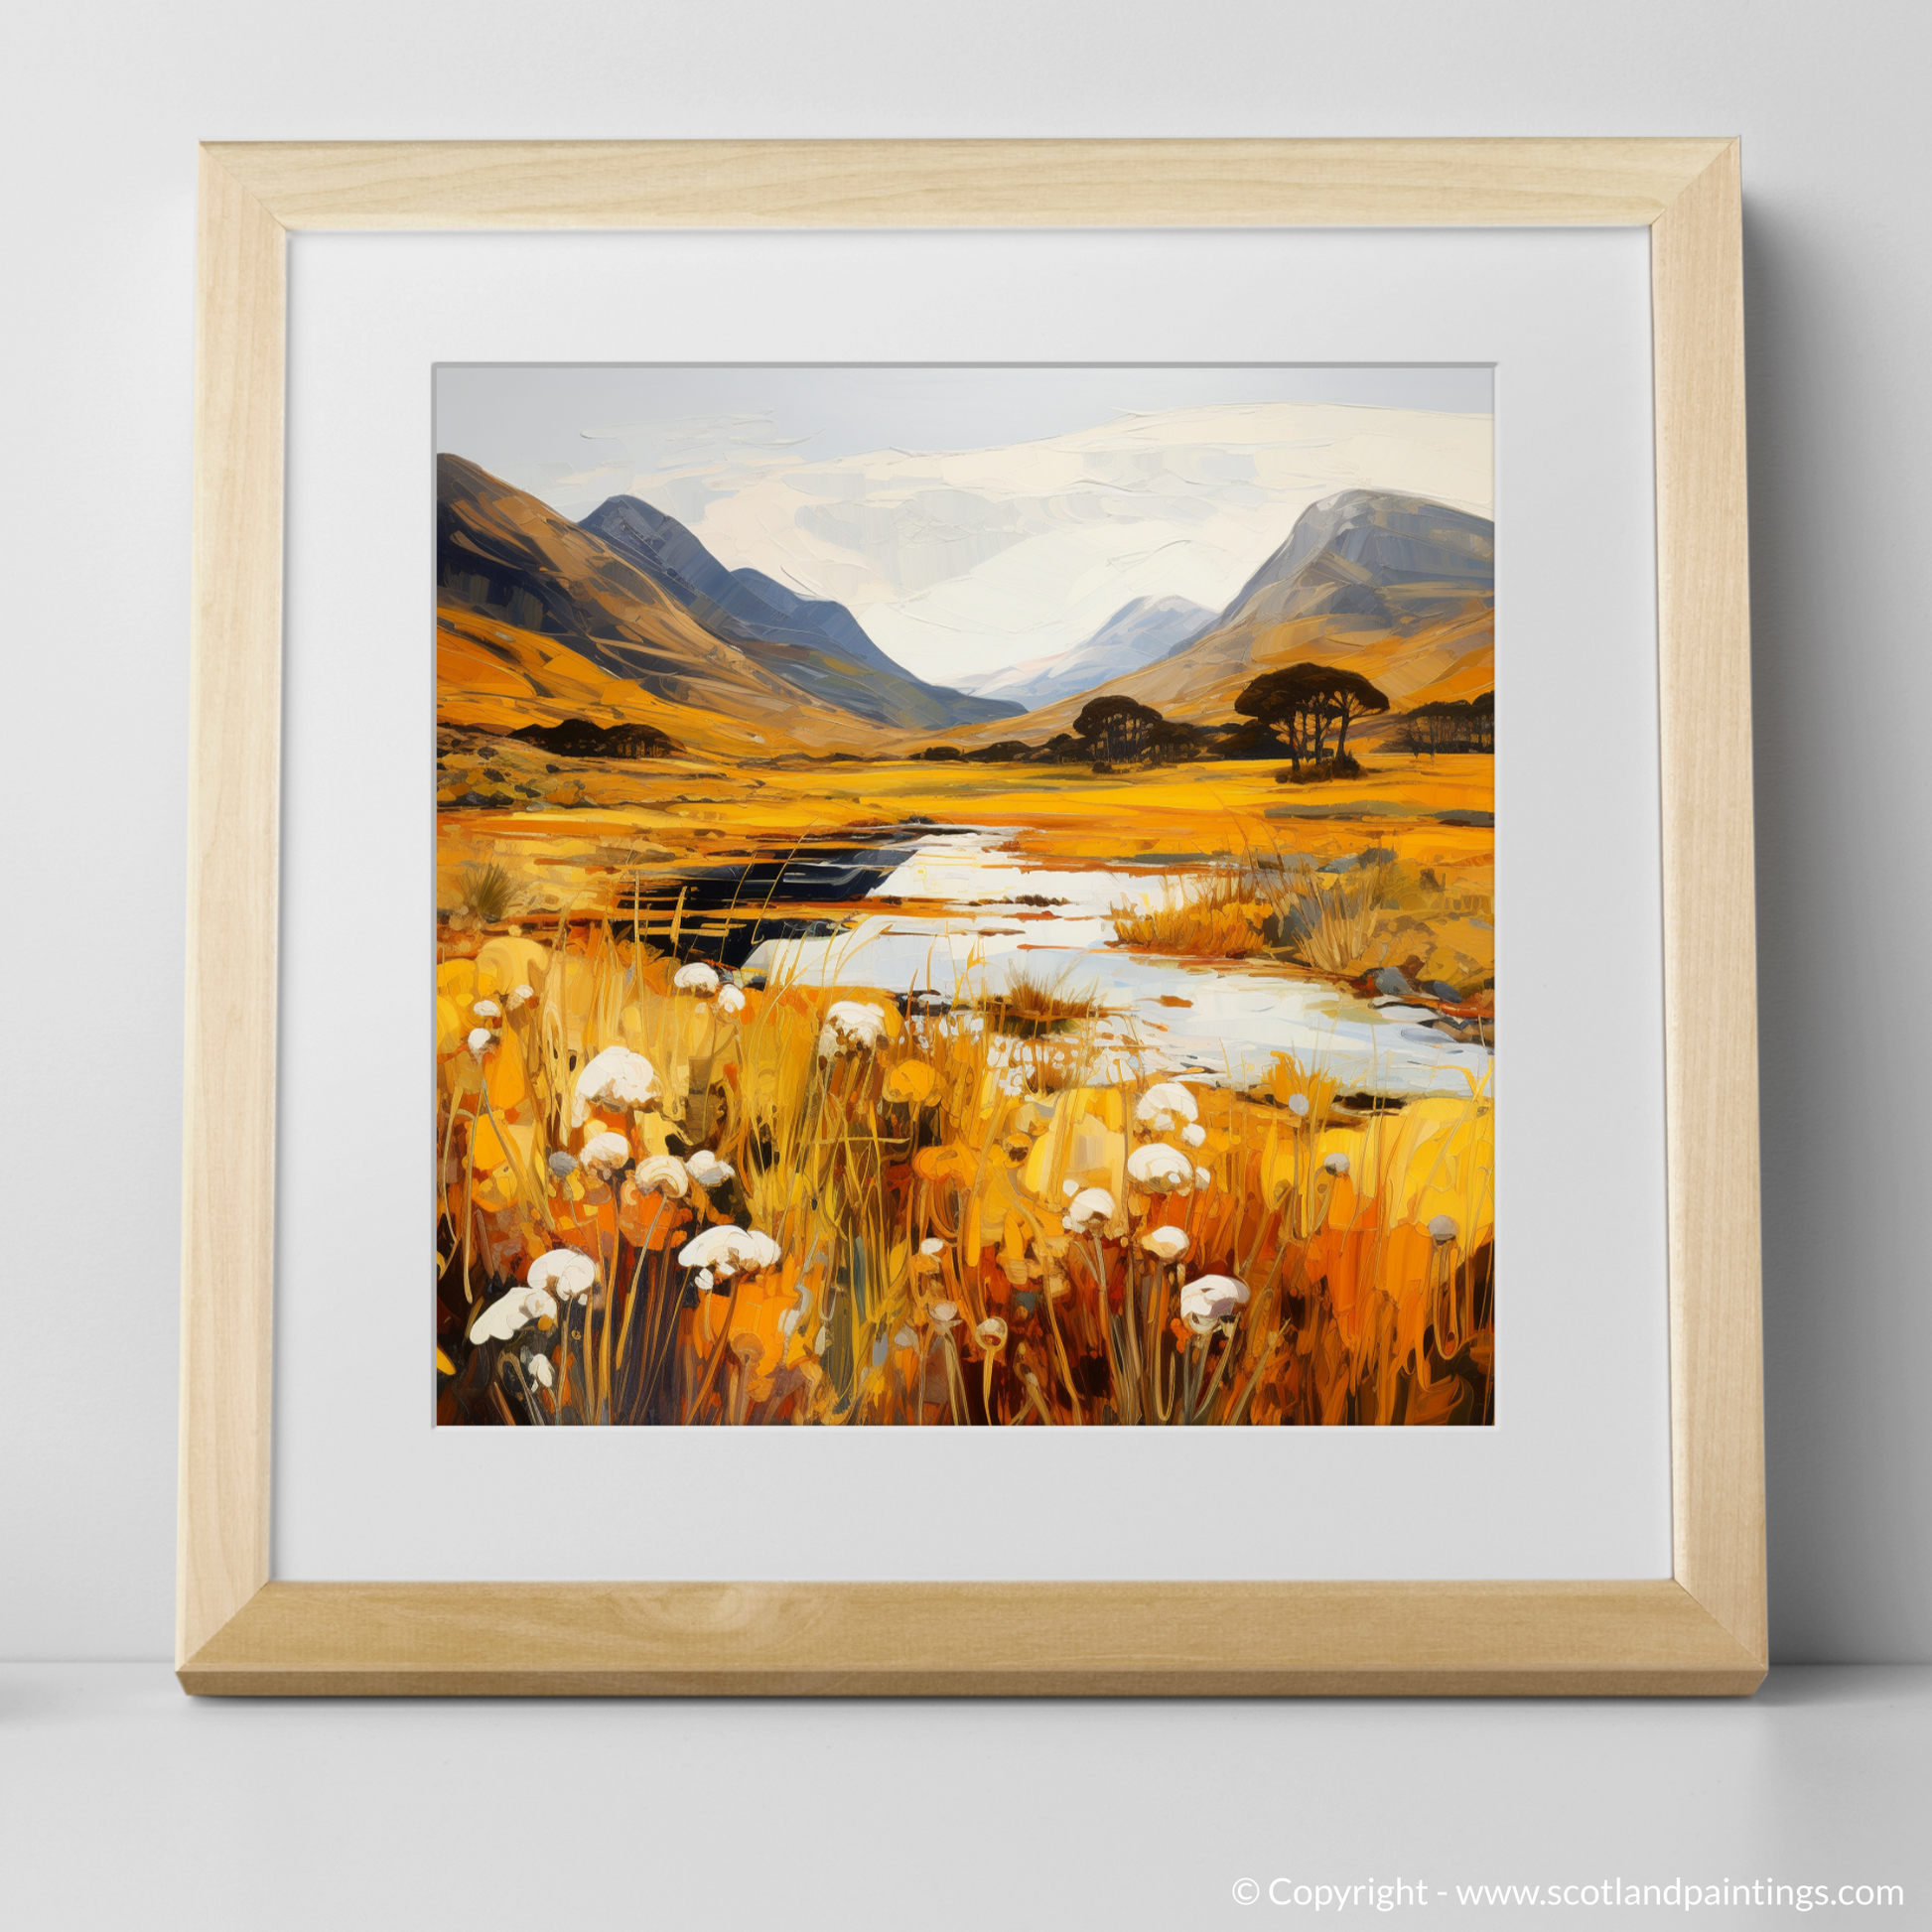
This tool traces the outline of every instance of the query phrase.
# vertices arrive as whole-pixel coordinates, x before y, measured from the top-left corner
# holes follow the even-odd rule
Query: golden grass
[[[685,915],[677,893],[691,871],[794,852],[812,834],[850,840],[914,819],[999,828],[1050,897],[1052,869],[1256,847],[1276,827],[1295,856],[1183,875],[1157,913],[1115,907],[1122,942],[1208,960],[1246,958],[1300,918],[1304,961],[1326,972],[1408,960],[1472,986],[1488,971],[1493,834],[1438,815],[1490,804],[1490,759],[1449,757],[1315,788],[1284,820],[1274,764],[1166,767],[1101,777],[1044,767],[742,758],[663,719],[693,755],[663,761],[572,761],[494,739],[450,759],[446,789],[459,796],[491,764],[523,806],[439,813],[440,902],[455,907],[489,867],[503,876],[502,910],[538,926],[487,937],[478,913],[439,931],[439,1418],[451,1424],[1003,1425],[1473,1423],[1489,1420],[1492,1117],[1486,1091],[1356,1114],[1318,1068],[1284,1060],[1249,1094],[1189,1082],[1197,1139],[1178,1113],[1137,1120],[1138,1083],[1099,1062],[1096,991],[1025,969],[995,997],[950,1013],[901,1015],[895,988],[747,987],[741,1011],[672,982],[677,960],[630,940],[635,906],[678,906],[646,930],[680,956],[719,951],[725,915]],[[595,1268],[592,1293],[497,1339],[469,1339],[478,1318],[557,1249],[576,1250]],[[645,1057],[657,1080],[649,1104],[573,1109],[574,1084],[592,1057],[616,1045]],[[779,1260],[703,1281],[678,1255],[706,1230],[731,1226],[769,1236]],[[1199,1333],[1178,1318],[1181,1287],[1211,1274],[1240,1279],[1250,1300]],[[639,1169],[705,1150],[734,1172],[716,1184],[638,1192]],[[1131,1186],[1126,1163],[1153,1141],[1208,1176],[1180,1192]],[[1065,1227],[1069,1188],[1105,1190],[1110,1210],[1090,1227]],[[1318,870],[1373,843],[1397,857],[1367,876]],[[600,1134],[620,1137],[625,1165],[605,1173],[579,1159]],[[1173,1262],[1148,1242],[1186,1240]]]
[[[1321,873],[1306,862],[1292,869],[1276,860],[1257,867],[1254,875],[1272,900],[1286,944],[1295,954],[1319,971],[1339,976],[1352,975],[1369,962],[1381,919],[1380,900],[1386,884],[1384,865],[1359,864],[1344,873]]]
[[[1034,987],[1065,1028],[1018,1038],[969,1012],[906,1019],[884,989],[795,985],[747,990],[740,1010],[672,983],[676,961],[618,940],[605,925],[559,923],[547,938],[444,934],[439,980],[439,1419],[446,1423],[1007,1426],[1466,1423],[1490,1419],[1491,1107],[1485,1090],[1351,1115],[1319,1069],[1280,1058],[1265,1085],[1246,1095],[1189,1082],[1193,1122],[1173,1101],[1139,1119],[1140,1083],[1103,1075],[1076,989]],[[581,1253],[596,1279],[588,1294],[497,1338],[470,1339],[475,1322],[559,1248]],[[575,1109],[576,1083],[589,1061],[612,1046],[645,1056],[655,1075],[650,1097]],[[768,1235],[778,1259],[704,1279],[678,1256],[697,1235],[731,1225]],[[1211,1275],[1239,1279],[1249,1299],[1201,1327],[1181,1320],[1181,1288]],[[1183,1191],[1143,1190],[1128,1163],[1155,1142],[1172,1172],[1201,1171]],[[600,1136],[622,1145],[620,1173],[583,1161]],[[694,1179],[701,1148],[733,1171],[707,1186]],[[1078,1228],[1063,1219],[1084,1198],[1095,1214]],[[687,1176],[667,1192],[648,1185],[651,1173]]]
[[[1272,907],[1257,894],[1247,876],[1223,869],[1175,880],[1161,902],[1142,907],[1120,901],[1109,910],[1117,942],[1138,949],[1198,958],[1242,958],[1265,950]]]
[[[1096,1017],[1101,1007],[1097,986],[1091,982],[1078,983],[1066,972],[1055,974],[1041,967],[1023,964],[1010,970],[1002,988],[976,1002],[979,1012],[997,1031],[1026,1036],[1064,1032],[1081,1021]]]
[[[485,925],[496,924],[512,916],[518,907],[520,896],[509,873],[501,865],[487,863],[464,868],[463,897],[457,908],[459,914]]]

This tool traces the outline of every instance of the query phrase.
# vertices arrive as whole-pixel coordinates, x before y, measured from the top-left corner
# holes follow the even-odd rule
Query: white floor
[[[23,1932],[52,1928],[724,1927],[969,1927],[981,1932],[1334,1922],[1297,1886],[1423,1885],[1425,1901],[1375,1910],[1364,1892],[1341,1915],[1384,1923],[1754,1925],[1808,1917],[1794,1904],[1717,1906],[1457,1903],[1458,1884],[1903,1885],[1903,1904],[1827,1908],[1832,1922],[1932,1926],[1932,1668],[1783,1668],[1750,1703],[830,1704],[191,1702],[161,1665],[0,1665],[0,1923]]]

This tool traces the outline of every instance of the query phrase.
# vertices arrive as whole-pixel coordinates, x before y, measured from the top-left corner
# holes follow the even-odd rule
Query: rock
[[[1390,998],[1412,998],[1417,990],[1403,972],[1393,967],[1373,968],[1367,976],[1377,995]]]
[[[1390,849],[1372,846],[1358,854],[1339,858],[1328,862],[1319,869],[1326,874],[1335,874],[1393,865],[1395,856]]]

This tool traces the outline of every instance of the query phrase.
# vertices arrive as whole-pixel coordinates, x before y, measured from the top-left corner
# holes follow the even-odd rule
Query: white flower
[[[1192,1096],[1184,1086],[1174,1082],[1163,1082],[1150,1087],[1142,1097],[1136,1108],[1136,1121],[1144,1125],[1155,1124],[1157,1116],[1163,1113],[1179,1116],[1190,1123],[1197,1119],[1197,1106]]]
[[[1295,1093],[1289,1096],[1287,1106],[1290,1112],[1299,1118],[1306,1118],[1310,1112],[1310,1104],[1305,1094]]]
[[[1017,1097],[1026,1092],[1026,1082],[1022,1073],[1016,1069],[1010,1069],[1001,1075],[999,1082],[1000,1089],[1010,1097]]]
[[[901,1327],[893,1337],[894,1345],[900,1348],[910,1348],[916,1346],[917,1337],[914,1331],[909,1327]]]
[[[473,1014],[485,1020],[492,1020],[500,1018],[500,1009],[493,1001],[483,999],[473,1004]]]
[[[506,997],[506,1005],[509,1011],[514,1012],[534,998],[534,990],[529,984],[521,984],[512,990]]]
[[[1166,1193],[1177,1188],[1184,1189],[1191,1184],[1193,1171],[1191,1165],[1181,1154],[1162,1142],[1145,1144],[1129,1156],[1126,1166],[1129,1178],[1138,1186],[1148,1191]]]
[[[492,1043],[492,1035],[486,1028],[477,1028],[468,1035],[467,1044],[470,1051],[479,1061],[483,1058]]]
[[[549,1251],[532,1263],[526,1278],[531,1288],[552,1293],[565,1302],[587,1298],[597,1281],[597,1267],[590,1257],[574,1249],[560,1248]]]
[[[546,1390],[553,1386],[553,1377],[548,1357],[540,1354],[533,1354],[529,1362],[529,1371],[534,1380]]]
[[[938,1237],[928,1237],[920,1242],[920,1255],[936,1257],[944,1254],[946,1243]]]
[[[1331,1175],[1338,1176],[1347,1174],[1350,1170],[1350,1160],[1346,1153],[1340,1151],[1329,1154],[1322,1163],[1324,1171]]]
[[[651,1156],[639,1163],[633,1173],[633,1183],[639,1192],[656,1191],[670,1198],[683,1198],[688,1194],[689,1182],[685,1167],[674,1156]]]
[[[706,1229],[679,1251],[679,1266],[711,1269],[717,1277],[728,1277],[741,1269],[754,1273],[776,1265],[782,1254],[776,1242],[761,1232],[724,1224]]]
[[[982,1347],[990,1351],[998,1349],[1003,1346],[1008,1336],[1008,1327],[1004,1320],[996,1316],[990,1316],[977,1325],[975,1334]]]
[[[1249,1301],[1249,1289],[1245,1283],[1227,1276],[1207,1275],[1183,1286],[1179,1301],[1180,1314],[1196,1333],[1202,1333],[1218,1323],[1231,1318],[1235,1311]]]
[[[1194,1171],[1194,1185],[1200,1189],[1207,1189],[1213,1184],[1213,1176],[1211,1171],[1204,1167],[1197,1166]]]
[[[557,1311],[557,1302],[538,1285],[513,1289],[481,1311],[469,1332],[470,1341],[480,1343],[492,1339],[505,1341],[532,1319],[555,1318]]]
[[[1062,1184],[1063,1195],[1070,1199],[1077,1194],[1080,1190],[1077,1182],[1071,1179],[1067,1179]]]
[[[1162,1261],[1174,1261],[1183,1256],[1190,1248],[1190,1237],[1183,1229],[1169,1224],[1146,1231],[1141,1238],[1141,1246]]]
[[[578,1158],[582,1165],[606,1178],[622,1167],[630,1156],[629,1144],[622,1136],[613,1132],[604,1132],[596,1135],[585,1144]]]
[[[745,995],[737,986],[725,985],[719,991],[716,1004],[720,1012],[734,1015],[743,1011],[747,1004]]]
[[[875,1050],[885,1041],[887,1031],[885,1016],[879,1007],[850,1001],[832,1003],[820,1035],[818,1051],[821,1058],[832,1058],[848,1048]]]
[[[1077,1229],[1084,1229],[1095,1223],[1103,1223],[1114,1218],[1117,1210],[1112,1194],[1101,1188],[1089,1188],[1076,1193],[1070,1204],[1065,1218],[1068,1225]]]
[[[710,1149],[701,1149],[684,1164],[690,1177],[708,1190],[722,1186],[733,1177],[734,1170],[731,1165],[722,1161]]]
[[[957,1320],[957,1310],[955,1305],[949,1301],[940,1300],[930,1304],[928,1313],[934,1325],[942,1331],[950,1328]]]
[[[673,984],[677,989],[696,993],[702,997],[716,992],[720,985],[719,975],[713,967],[703,962],[692,962],[680,968],[674,976]]]
[[[1184,1144],[1191,1148],[1200,1148],[1206,1141],[1206,1130],[1193,1122],[1188,1122],[1181,1131],[1181,1138]]]
[[[700,1293],[709,1293],[715,1285],[712,1271],[708,1268],[701,1268],[693,1278],[694,1284]]]
[[[1444,1245],[1453,1240],[1456,1234],[1456,1225],[1450,1217],[1439,1214],[1431,1219],[1428,1225],[1428,1231],[1435,1242],[1439,1245]]]
[[[640,1054],[619,1044],[596,1055],[579,1073],[575,1088],[572,1125],[583,1128],[594,1105],[607,1105],[620,1110],[645,1107],[657,1094],[657,1078],[649,1061]]]

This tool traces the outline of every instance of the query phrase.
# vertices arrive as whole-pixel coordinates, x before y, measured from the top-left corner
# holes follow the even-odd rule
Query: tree
[[[1180,761],[1200,757],[1202,749],[1202,734],[1198,728],[1185,722],[1162,719],[1148,729],[1147,747],[1150,758],[1157,761]]]
[[[1337,764],[1347,757],[1346,742],[1349,724],[1359,717],[1387,713],[1390,709],[1389,698],[1358,673],[1332,667],[1323,673],[1318,683],[1322,699],[1337,728],[1335,758]]]
[[[1390,710],[1389,698],[1358,673],[1305,661],[1261,675],[1250,682],[1235,700],[1235,711],[1273,726],[1286,741],[1292,764],[1297,768],[1305,757],[1319,764],[1328,756],[1326,740],[1331,726],[1336,733],[1333,757],[1337,762],[1346,758],[1347,727],[1357,718]]]
[[[1147,745],[1151,730],[1164,722],[1159,712],[1127,697],[1118,695],[1091,700],[1073,722],[1073,731],[1096,762],[1124,762],[1139,757]]]
[[[1415,755],[1459,752],[1494,753],[1494,695],[1492,690],[1469,700],[1437,700],[1404,713],[1400,729],[1401,743]]]
[[[1236,713],[1272,727],[1285,743],[1292,765],[1298,769],[1303,757],[1319,757],[1318,712],[1316,682],[1321,672],[1320,666],[1305,662],[1262,674],[1249,682],[1233,703]]]

